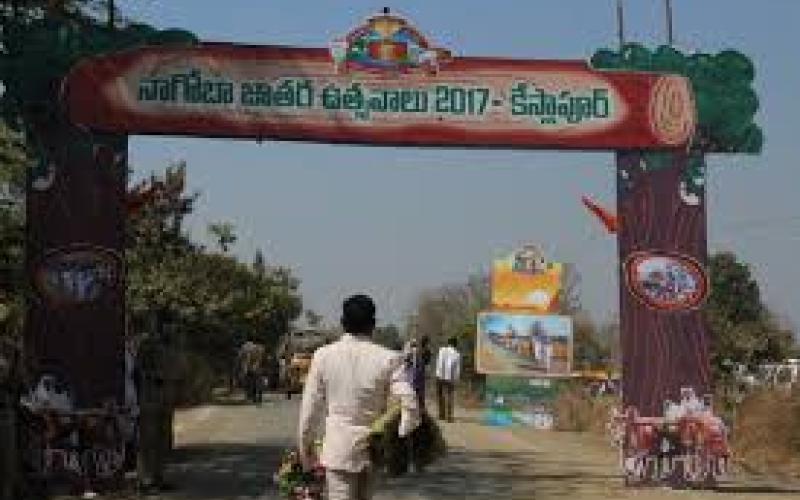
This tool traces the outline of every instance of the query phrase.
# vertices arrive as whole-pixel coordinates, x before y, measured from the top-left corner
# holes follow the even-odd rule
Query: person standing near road
[[[279,385],[280,371],[279,362],[275,354],[269,354],[266,359],[265,365],[266,389],[273,392],[277,390]]]
[[[139,410],[139,447],[137,455],[137,472],[140,491],[146,495],[152,495],[173,488],[163,480],[168,457],[174,446],[174,419],[175,391],[178,378],[176,361],[178,346],[173,313],[165,309],[160,309],[152,312],[150,332],[141,338],[135,360],[138,371],[136,385]]]
[[[436,365],[438,412],[440,420],[445,420],[453,423],[455,383],[459,380],[461,371],[461,355],[457,349],[457,340],[452,336],[448,341],[447,345],[440,348],[438,353]]]
[[[426,391],[426,384],[427,366],[431,363],[432,354],[429,341],[429,337],[423,336],[420,341],[413,351],[412,362],[412,385],[417,396],[419,407],[421,411],[425,411]]]
[[[125,418],[120,419],[126,441],[125,465],[126,471],[132,471],[136,469],[136,458],[139,440],[138,432],[139,408],[137,380],[140,378],[139,369],[136,362],[138,354],[138,340],[132,332],[128,331],[124,346],[124,407],[127,414]]]
[[[156,494],[166,485],[163,477],[168,449],[167,438],[163,435],[164,423],[168,418],[166,414],[169,410],[167,399],[168,395],[166,387],[167,381],[166,370],[167,354],[161,334],[162,327],[158,325],[142,339],[137,354],[137,362],[140,372],[140,380],[137,397],[140,411],[139,430],[139,444],[137,456],[137,468],[139,487],[143,494]]]
[[[17,433],[18,429],[17,415],[22,387],[22,365],[20,349],[16,343],[7,338],[0,337],[0,500],[13,500],[20,497],[18,489],[21,485],[21,467]]]
[[[403,356],[372,342],[370,338],[375,326],[375,306],[372,299],[364,295],[354,295],[344,302],[341,323],[345,332],[338,341],[320,348],[315,352],[303,391],[298,436],[300,454],[305,467],[310,468],[313,462],[317,422],[324,416],[324,431],[320,461],[325,468],[329,500],[368,500],[372,498],[376,471],[370,459],[369,441],[371,426],[386,412],[390,397],[399,399],[401,418],[398,433],[401,438],[408,436],[419,424],[419,415],[415,394],[409,382]]]
[[[246,397],[249,402],[260,404],[262,400],[263,387],[262,383],[263,371],[263,360],[265,352],[264,345],[249,340],[242,345],[238,356],[240,373],[245,386]]]

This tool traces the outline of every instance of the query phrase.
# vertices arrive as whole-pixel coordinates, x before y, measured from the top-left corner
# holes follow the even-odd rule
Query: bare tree
[[[575,315],[583,309],[580,293],[582,279],[580,274],[575,266],[571,264],[566,264],[563,271],[561,289],[559,297],[559,313],[565,315]]]

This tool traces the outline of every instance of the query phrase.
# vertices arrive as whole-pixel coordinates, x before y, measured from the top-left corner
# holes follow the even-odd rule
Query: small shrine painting
[[[533,245],[526,245],[506,257],[495,261],[492,268],[491,284],[492,294],[492,304],[494,308],[520,310],[543,313],[554,312],[557,306],[561,285],[564,265],[560,263],[548,262],[543,253],[539,248]]]
[[[361,25],[352,30],[347,36],[331,43],[331,56],[338,71],[356,69],[378,71],[408,71],[414,69],[421,69],[431,73],[437,73],[441,64],[453,58],[449,51],[431,46],[426,38],[404,18],[390,12],[388,8],[380,14],[370,17]]]

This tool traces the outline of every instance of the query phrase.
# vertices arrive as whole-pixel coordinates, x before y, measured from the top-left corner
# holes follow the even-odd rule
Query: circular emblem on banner
[[[78,304],[96,301],[118,286],[121,272],[121,261],[117,253],[111,249],[82,245],[48,251],[35,269],[34,281],[38,290],[48,301],[60,304]]]
[[[366,22],[352,30],[346,37],[335,40],[330,44],[330,54],[338,71],[342,69],[353,69],[387,71],[406,71],[416,68],[425,69],[433,73],[438,72],[440,65],[451,61],[452,55],[448,50],[431,46],[425,36],[403,17],[391,13],[385,8],[383,13],[370,17]]]
[[[707,296],[709,287],[707,276],[703,267],[696,259],[680,254],[656,251],[632,253],[624,263],[626,283],[631,293],[648,308],[666,311],[674,311],[694,309],[701,305]]]

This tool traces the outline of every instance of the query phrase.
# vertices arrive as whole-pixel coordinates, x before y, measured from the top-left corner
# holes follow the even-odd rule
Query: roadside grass
[[[793,389],[777,388],[760,389],[746,396],[736,410],[732,433],[732,443],[734,458],[739,465],[751,472],[784,475],[800,479],[800,386],[795,385]]]
[[[619,404],[618,398],[610,396],[598,397],[589,396],[582,386],[576,385],[560,393],[554,401],[555,429],[559,431],[584,432],[591,432],[597,434],[605,434],[610,417],[611,409]]]

